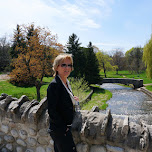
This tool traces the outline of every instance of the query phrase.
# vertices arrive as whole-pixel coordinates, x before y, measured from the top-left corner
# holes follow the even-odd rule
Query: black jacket
[[[48,111],[50,118],[50,125],[49,130],[58,133],[64,133],[66,130],[68,125],[71,125],[73,120],[74,113],[73,104],[69,94],[58,76],[56,76],[49,85],[47,91],[48,107]]]

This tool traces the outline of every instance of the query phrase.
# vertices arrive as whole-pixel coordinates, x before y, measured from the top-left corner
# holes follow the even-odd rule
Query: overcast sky
[[[82,46],[86,47],[90,41],[101,50],[107,51],[111,51],[120,48],[125,52],[133,47],[144,46],[151,37],[152,29],[152,0],[0,0],[0,37],[6,35],[10,37],[12,36],[17,24],[24,24],[28,25],[33,23],[37,26],[46,27],[50,29],[53,33],[58,35],[58,42],[64,45],[68,42],[68,37],[73,33],[77,35]]]

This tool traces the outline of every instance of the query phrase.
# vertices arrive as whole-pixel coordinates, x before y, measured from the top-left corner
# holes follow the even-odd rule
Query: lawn
[[[12,95],[14,97],[19,98],[23,95],[29,96],[27,97],[31,100],[36,99],[36,87],[32,86],[34,87],[19,87],[14,85],[10,83],[8,82],[10,81],[0,81],[0,94],[3,93],[7,93],[5,94]],[[45,84],[41,87],[40,91],[41,97],[42,100],[46,95],[46,91],[49,83],[53,78],[52,77],[50,78],[45,77],[43,81],[44,83]]]
[[[110,91],[103,89],[98,86],[94,86],[94,92],[92,96],[90,101],[83,105],[82,110],[91,110],[93,106],[98,106],[99,108],[100,109],[106,110],[105,109],[107,108],[108,104],[106,104],[106,100],[107,101],[112,97],[112,93]]]

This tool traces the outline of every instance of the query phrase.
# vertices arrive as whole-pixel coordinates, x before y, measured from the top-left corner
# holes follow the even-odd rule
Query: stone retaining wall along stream
[[[151,141],[152,133],[152,126],[146,125],[142,120],[140,125],[129,121],[129,117],[125,116],[112,116],[109,110],[106,114],[102,114],[98,112],[88,111],[81,111],[76,113],[73,125],[72,131],[76,145],[77,145],[78,152],[152,152],[152,139]],[[49,120],[47,109],[47,98],[42,99],[40,103],[35,100],[31,101],[24,95],[19,99],[9,96],[3,93],[0,97],[0,152],[53,152],[53,141],[47,132]]]

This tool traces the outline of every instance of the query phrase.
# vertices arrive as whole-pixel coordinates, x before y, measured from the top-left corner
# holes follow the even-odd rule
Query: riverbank
[[[152,86],[152,83],[148,84],[144,84],[144,86],[138,89],[143,92],[152,98],[152,91],[148,89],[147,90],[147,86]]]
[[[106,102],[112,97],[112,93],[108,90],[101,88],[101,87],[96,85],[96,86],[94,85],[93,89],[94,91],[91,97],[91,100],[89,100],[85,103],[82,105],[82,110],[90,110],[95,106],[97,106],[99,109],[104,110],[108,107],[108,104]]]

